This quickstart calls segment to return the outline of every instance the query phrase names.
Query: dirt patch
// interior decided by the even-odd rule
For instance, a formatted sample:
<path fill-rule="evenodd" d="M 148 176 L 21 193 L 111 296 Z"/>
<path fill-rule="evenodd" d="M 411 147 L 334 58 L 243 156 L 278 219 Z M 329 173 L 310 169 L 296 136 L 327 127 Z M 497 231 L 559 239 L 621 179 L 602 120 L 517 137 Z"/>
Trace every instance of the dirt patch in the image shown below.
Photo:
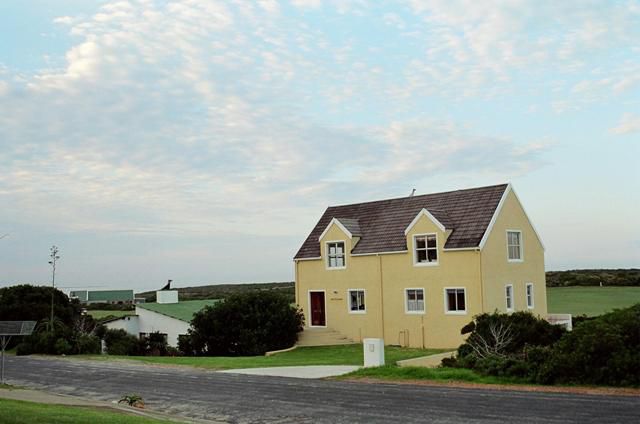
<path fill-rule="evenodd" d="M 518 391 L 549 393 L 565 393 L 595 395 L 622 396 L 640 397 L 640 389 L 636 388 L 596 387 L 574 386 L 546 386 L 503 384 L 490 384 L 456 381 L 416 380 L 399 380 L 387 379 L 365 378 L 343 378 L 342 381 L 347 381 L 369 383 L 373 384 L 386 383 L 427 386 L 464 388 Z"/>

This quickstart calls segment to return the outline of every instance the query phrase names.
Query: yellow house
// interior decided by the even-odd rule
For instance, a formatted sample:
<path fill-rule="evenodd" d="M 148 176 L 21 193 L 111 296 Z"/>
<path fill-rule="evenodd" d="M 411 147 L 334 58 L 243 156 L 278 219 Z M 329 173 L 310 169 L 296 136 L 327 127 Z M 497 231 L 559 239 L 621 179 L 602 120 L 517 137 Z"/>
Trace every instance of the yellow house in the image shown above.
<path fill-rule="evenodd" d="M 369 337 L 384 339 L 385 344 L 416 347 L 453 348 L 464 342 L 459 330 L 476 315 L 485 312 L 529 311 L 544 318 L 547 314 L 543 244 L 510 184 L 485 187 L 331 207 L 327 209 L 294 258 L 296 301 L 305 314 L 305 330 L 301 338 L 305 344 L 329 344 L 339 339 L 356 342 Z"/>

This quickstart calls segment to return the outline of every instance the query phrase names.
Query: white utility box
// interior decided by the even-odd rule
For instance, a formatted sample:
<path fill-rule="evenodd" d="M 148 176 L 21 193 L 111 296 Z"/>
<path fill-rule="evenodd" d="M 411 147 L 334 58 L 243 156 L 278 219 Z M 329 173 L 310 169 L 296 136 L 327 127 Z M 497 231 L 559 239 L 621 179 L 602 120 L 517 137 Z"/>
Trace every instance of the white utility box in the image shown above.
<path fill-rule="evenodd" d="M 363 338 L 364 358 L 364 367 L 374 367 L 381 366 L 385 364 L 384 348 L 384 344 L 383 339 L 375 338 Z"/>

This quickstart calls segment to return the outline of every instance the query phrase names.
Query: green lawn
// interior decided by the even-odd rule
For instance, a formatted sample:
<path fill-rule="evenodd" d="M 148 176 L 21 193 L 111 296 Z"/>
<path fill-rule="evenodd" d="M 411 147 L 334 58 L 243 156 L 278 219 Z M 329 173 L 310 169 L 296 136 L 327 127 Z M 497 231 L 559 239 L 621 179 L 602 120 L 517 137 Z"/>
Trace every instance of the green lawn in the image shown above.
<path fill-rule="evenodd" d="M 136 314 L 134 310 L 127 311 L 117 310 L 87 310 L 87 314 L 91 315 L 93 318 L 99 320 L 109 316 L 118 317 Z"/>
<path fill-rule="evenodd" d="M 80 423 L 103 424 L 158 424 L 171 423 L 171 421 L 159 420 L 136 416 L 104 408 L 77 407 L 73 407 L 65 405 L 52 405 L 39 403 L 2 399 L 0 399 L 0 421 L 4 424 L 75 424 Z"/>
<path fill-rule="evenodd" d="M 212 369 L 229 369 L 286 366 L 317 365 L 363 365 L 363 346 L 359 344 L 347 345 L 311 347 L 301 347 L 294 350 L 267 357 L 263 356 L 243 357 L 163 357 L 141 356 L 142 357 L 97 355 L 83 356 L 85 358 L 99 360 L 134 360 L 148 363 L 191 366 Z M 408 359 L 442 352 L 443 350 L 406 348 L 385 346 L 386 363 L 394 364 L 399 360 Z"/>
<path fill-rule="evenodd" d="M 569 313 L 575 316 L 580 315 L 596 316 L 610 311 L 616 308 L 624 308 L 640 302 L 640 287 L 589 287 L 574 286 L 570 287 L 547 287 L 548 313 Z"/>
<path fill-rule="evenodd" d="M 517 380 L 513 379 L 488 376 L 483 376 L 470 369 L 456 368 L 437 368 L 415 367 L 400 367 L 393 365 L 386 365 L 382 367 L 363 368 L 348 374 L 339 377 L 339 379 L 362 378 L 372 378 L 390 380 L 421 380 L 444 381 L 458 381 L 491 384 L 518 384 Z"/>

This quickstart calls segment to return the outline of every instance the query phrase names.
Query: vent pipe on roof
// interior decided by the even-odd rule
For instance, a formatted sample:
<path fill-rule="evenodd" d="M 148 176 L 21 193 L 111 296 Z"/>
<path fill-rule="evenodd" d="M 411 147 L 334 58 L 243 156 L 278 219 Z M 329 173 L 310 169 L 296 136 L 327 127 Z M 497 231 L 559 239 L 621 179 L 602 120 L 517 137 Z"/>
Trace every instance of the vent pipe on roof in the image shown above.
<path fill-rule="evenodd" d="M 411 193 L 409 197 L 413 197 L 416 191 L 416 190 L 417 189 L 413 188 Z"/>

